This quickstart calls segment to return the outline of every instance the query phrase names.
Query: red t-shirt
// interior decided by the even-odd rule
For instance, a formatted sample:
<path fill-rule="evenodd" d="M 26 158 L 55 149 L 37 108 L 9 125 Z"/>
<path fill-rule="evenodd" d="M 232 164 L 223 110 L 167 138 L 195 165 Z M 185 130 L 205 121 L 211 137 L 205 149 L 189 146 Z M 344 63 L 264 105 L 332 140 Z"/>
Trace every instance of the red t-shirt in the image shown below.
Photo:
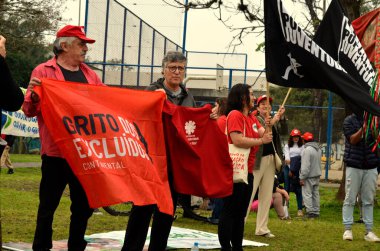
<path fill-rule="evenodd" d="M 245 137 L 252 138 L 260 138 L 258 130 L 261 126 L 258 120 L 253 116 L 246 116 L 236 110 L 234 110 L 229 113 L 227 121 L 228 137 L 228 141 L 231 145 L 232 142 L 230 137 L 230 133 L 234 132 L 238 132 L 243 133 L 244 131 L 244 125 L 245 127 Z M 248 161 L 248 172 L 252 174 L 255 161 L 255 157 L 258 147 L 251 147 L 251 149 Z"/>
<path fill-rule="evenodd" d="M 220 116 L 217 120 L 217 123 L 221 131 L 225 134 L 226 130 L 226 125 L 227 117 L 224 115 Z"/>

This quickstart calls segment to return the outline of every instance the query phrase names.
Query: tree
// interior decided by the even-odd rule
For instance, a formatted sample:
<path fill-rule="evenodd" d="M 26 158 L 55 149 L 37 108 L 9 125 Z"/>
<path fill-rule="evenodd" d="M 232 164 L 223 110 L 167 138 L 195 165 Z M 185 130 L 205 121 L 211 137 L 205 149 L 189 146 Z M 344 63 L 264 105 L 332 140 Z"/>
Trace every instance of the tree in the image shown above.
<path fill-rule="evenodd" d="M 18 84 L 25 87 L 29 81 L 30 75 L 33 68 L 38 64 L 46 60 L 49 52 L 46 40 L 46 35 L 52 35 L 57 29 L 58 23 L 62 20 L 61 15 L 62 7 L 65 0 L 55 0 L 51 1 L 37 0 L 0 0 L 0 28 L 1 34 L 7 38 L 7 60 L 13 76 Z"/>

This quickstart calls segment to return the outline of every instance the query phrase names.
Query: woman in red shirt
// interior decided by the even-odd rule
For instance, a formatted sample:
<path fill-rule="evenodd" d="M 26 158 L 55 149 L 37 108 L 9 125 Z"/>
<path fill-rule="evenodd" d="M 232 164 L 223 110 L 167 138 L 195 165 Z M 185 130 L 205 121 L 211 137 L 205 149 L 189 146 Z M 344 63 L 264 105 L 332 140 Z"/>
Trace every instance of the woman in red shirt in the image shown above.
<path fill-rule="evenodd" d="M 228 142 L 240 148 L 251 148 L 248 160 L 248 184 L 242 183 L 234 183 L 232 195 L 224 198 L 224 204 L 220 218 L 218 228 L 218 236 L 221 247 L 221 250 L 243 250 L 242 245 L 244 230 L 244 219 L 248 208 L 253 186 L 253 169 L 255 161 L 255 155 L 260 145 L 271 142 L 272 138 L 271 133 L 264 133 L 265 129 L 260 124 L 254 116 L 249 116 L 249 111 L 253 108 L 254 102 L 254 97 L 251 89 L 249 85 L 241 84 L 236 84 L 230 91 L 227 102 L 227 130 Z"/>

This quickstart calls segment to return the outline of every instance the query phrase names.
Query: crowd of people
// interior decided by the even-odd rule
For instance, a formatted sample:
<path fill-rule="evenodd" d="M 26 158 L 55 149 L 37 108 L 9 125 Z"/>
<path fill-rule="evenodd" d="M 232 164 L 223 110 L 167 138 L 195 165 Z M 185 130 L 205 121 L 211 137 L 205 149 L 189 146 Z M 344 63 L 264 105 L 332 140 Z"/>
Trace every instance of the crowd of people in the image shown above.
<path fill-rule="evenodd" d="M 257 212 L 255 235 L 270 238 L 276 237 L 268 227 L 269 211 L 272 205 L 280 219 L 289 219 L 287 212 L 290 191 L 295 193 L 297 202 L 297 216 L 311 218 L 316 218 L 320 216 L 319 199 L 319 182 L 321 174 L 321 150 L 312 133 L 306 132 L 302 134 L 296 127 L 288 134 L 284 106 L 273 114 L 272 108 L 273 98 L 265 95 L 256 98 L 250 85 L 236 84 L 230 90 L 227 98 L 219 99 L 209 118 L 216 120 L 221 131 L 225 133 L 229 144 L 242 149 L 249 149 L 249 155 L 246 163 L 248 168 L 247 183 L 241 182 L 234 183 L 232 194 L 224 198 L 212 198 L 214 205 L 214 214 L 210 220 L 217 219 L 219 240 L 222 250 L 243 250 L 242 245 L 246 220 L 251 209 Z M 54 57 L 38 66 L 32 72 L 29 85 L 21 108 L 28 117 L 37 116 L 41 141 L 42 173 L 39 194 L 39 204 L 33 246 L 33 251 L 46 251 L 52 248 L 52 226 L 54 215 L 65 187 L 70 185 L 71 213 L 68 241 L 68 250 L 85 250 L 87 243 L 84 237 L 88 221 L 94 210 L 89 205 L 84 189 L 52 139 L 46 126 L 41 111 L 41 100 L 35 88 L 41 84 L 41 77 L 100 86 L 104 85 L 94 71 L 84 63 L 89 44 L 96 42 L 84 34 L 83 27 L 68 25 L 58 31 L 53 46 Z M 344 240 L 352 240 L 353 209 L 357 195 L 361 194 L 363 218 L 366 230 L 365 240 L 376 242 L 380 240 L 373 232 L 373 207 L 376 188 L 378 159 L 363 138 L 363 121 L 356 115 L 347 116 L 343 126 L 346 143 L 344 159 L 347 164 L 346 187 L 346 196 L 343 207 Z M 153 215 L 149 250 L 165 250 L 173 220 L 178 198 L 189 203 L 190 195 L 177 194 L 173 185 L 173 177 L 169 160 L 168 165 L 168 177 L 174 210 L 173 215 L 161 213 L 155 205 L 133 206 L 127 225 L 123 251 L 143 249 L 151 219 Z M 183 84 L 188 59 L 181 52 L 171 51 L 166 53 L 162 61 L 162 77 L 146 88 L 151 91 L 163 91 L 170 102 L 180 106 L 195 107 L 195 101 L 192 95 Z M 3 92 L 0 105 L 2 109 L 12 111 L 20 108 L 22 101 L 22 93 L 12 79 L 5 61 L 5 38 L 0 35 L 0 81 Z M 283 169 L 279 172 L 275 170 L 275 155 L 283 156 Z M 283 147 L 280 135 L 289 135 L 288 143 Z M 9 165 L 9 173 L 13 173 L 13 168 Z M 284 187 L 280 186 L 283 181 Z"/>

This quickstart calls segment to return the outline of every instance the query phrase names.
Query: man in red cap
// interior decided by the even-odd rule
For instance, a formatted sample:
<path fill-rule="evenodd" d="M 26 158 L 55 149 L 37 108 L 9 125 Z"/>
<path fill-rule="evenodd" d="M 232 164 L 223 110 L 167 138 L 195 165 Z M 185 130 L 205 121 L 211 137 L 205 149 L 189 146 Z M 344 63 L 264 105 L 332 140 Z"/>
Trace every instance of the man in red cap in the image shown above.
<path fill-rule="evenodd" d="M 76 251 L 85 250 L 87 243 L 84 238 L 88 220 L 94 211 L 89 206 L 85 192 L 58 148 L 53 141 L 44 122 L 44 119 L 41 113 L 41 105 L 39 95 L 34 91 L 34 87 L 41 84 L 40 78 L 49 78 L 66 81 L 77 82 L 94 85 L 104 85 L 94 71 L 84 64 L 85 56 L 88 50 L 87 43 L 93 43 L 96 41 L 86 37 L 82 26 L 77 26 L 67 25 L 57 32 L 57 36 L 53 46 L 54 57 L 46 62 L 39 65 L 33 70 L 27 92 L 24 99 L 23 108 L 24 113 L 29 117 L 37 116 L 41 143 L 42 165 L 41 169 L 42 173 L 39 195 L 40 202 L 38 210 L 37 223 L 33 244 L 33 251 L 51 250 L 52 246 L 52 224 L 55 211 L 58 206 L 63 192 L 67 184 L 69 183 L 71 204 L 71 218 L 68 242 L 68 250 Z"/>

